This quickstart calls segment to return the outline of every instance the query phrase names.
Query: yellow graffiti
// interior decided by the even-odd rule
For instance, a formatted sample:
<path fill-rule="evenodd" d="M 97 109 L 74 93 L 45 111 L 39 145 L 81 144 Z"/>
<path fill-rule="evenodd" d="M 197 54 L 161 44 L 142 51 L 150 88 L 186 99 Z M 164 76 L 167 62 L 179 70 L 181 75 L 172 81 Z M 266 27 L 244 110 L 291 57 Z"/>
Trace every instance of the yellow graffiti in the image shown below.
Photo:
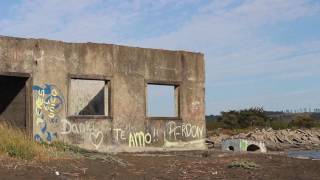
<path fill-rule="evenodd" d="M 145 147 L 146 144 L 150 144 L 152 140 L 151 135 L 150 133 L 145 133 L 141 131 L 140 132 L 132 133 L 130 131 L 129 138 L 129 147 Z"/>
<path fill-rule="evenodd" d="M 63 97 L 59 90 L 53 85 L 50 85 L 46 84 L 44 88 L 43 88 L 39 86 L 35 85 L 31 88 L 34 90 L 35 110 L 35 116 L 36 114 L 35 120 L 37 125 L 36 127 L 38 132 L 36 133 L 34 137 L 37 141 L 41 141 L 45 140 L 49 142 L 50 142 L 55 138 L 57 138 L 57 132 L 53 131 L 50 130 L 53 129 L 51 125 L 54 124 L 57 128 L 58 124 L 59 117 L 58 112 L 62 109 L 63 103 Z"/>
<path fill-rule="evenodd" d="M 52 89 L 52 92 L 51 92 L 53 96 L 58 96 L 58 91 L 57 93 L 56 89 Z"/>
<path fill-rule="evenodd" d="M 36 122 L 38 126 L 39 124 L 44 122 L 45 121 L 41 118 L 37 117 Z"/>
<path fill-rule="evenodd" d="M 36 100 L 36 107 L 37 109 L 41 109 L 44 103 L 44 102 L 43 98 L 39 97 L 37 97 Z"/>

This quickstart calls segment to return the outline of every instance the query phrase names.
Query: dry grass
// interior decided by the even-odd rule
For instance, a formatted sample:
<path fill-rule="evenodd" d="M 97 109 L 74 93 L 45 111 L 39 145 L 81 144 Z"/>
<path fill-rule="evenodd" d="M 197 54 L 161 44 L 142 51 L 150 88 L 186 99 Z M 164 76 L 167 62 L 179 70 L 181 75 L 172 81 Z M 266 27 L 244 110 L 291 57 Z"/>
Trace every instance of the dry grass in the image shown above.
<path fill-rule="evenodd" d="M 17 128 L 13 127 L 8 124 L 2 122 L 0 125 L 0 155 L 7 155 L 7 156 L 25 160 L 39 160 L 43 161 L 52 159 L 53 158 L 62 158 L 66 157 L 66 153 L 58 148 L 52 145 L 45 144 L 41 144 L 36 142 L 23 131 Z"/>
<path fill-rule="evenodd" d="M 5 156 L 10 157 L 17 159 L 28 160 L 34 160 L 38 162 L 47 162 L 51 160 L 74 159 L 80 158 L 99 159 L 105 161 L 112 162 L 116 162 L 123 166 L 129 165 L 120 159 L 113 156 L 107 153 L 101 154 L 83 149 L 76 146 L 66 144 L 62 142 L 56 141 L 49 144 L 47 143 L 39 143 L 35 141 L 23 131 L 17 128 L 11 126 L 5 123 L 0 121 L 0 159 Z"/>
<path fill-rule="evenodd" d="M 5 154 L 11 157 L 14 157 L 28 160 L 33 159 L 36 157 L 41 157 L 46 155 L 45 150 L 41 145 L 37 144 L 30 139 L 24 132 L 5 123 L 1 123 L 0 126 L 0 152 L 1 154 Z"/>

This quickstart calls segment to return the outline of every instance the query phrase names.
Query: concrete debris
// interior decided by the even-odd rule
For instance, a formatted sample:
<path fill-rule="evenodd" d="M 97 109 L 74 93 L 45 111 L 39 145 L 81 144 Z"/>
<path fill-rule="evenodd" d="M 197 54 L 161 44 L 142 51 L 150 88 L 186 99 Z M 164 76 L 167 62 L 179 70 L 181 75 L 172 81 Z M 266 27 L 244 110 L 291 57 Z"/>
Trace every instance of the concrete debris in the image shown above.
<path fill-rule="evenodd" d="M 288 129 L 280 130 L 275 130 L 271 129 L 257 129 L 248 133 L 241 133 L 233 136 L 219 133 L 215 135 L 208 137 L 217 144 L 222 144 L 223 140 L 230 139 L 245 139 L 249 140 L 265 142 L 266 146 L 271 149 L 281 149 L 286 147 L 305 148 L 312 148 L 320 146 L 320 130 L 300 129 L 292 130 Z"/>
<path fill-rule="evenodd" d="M 265 153 L 267 152 L 267 150 L 264 142 L 245 139 L 227 139 L 222 141 L 222 150 L 227 151 L 243 152 L 250 151 L 255 151 Z"/>

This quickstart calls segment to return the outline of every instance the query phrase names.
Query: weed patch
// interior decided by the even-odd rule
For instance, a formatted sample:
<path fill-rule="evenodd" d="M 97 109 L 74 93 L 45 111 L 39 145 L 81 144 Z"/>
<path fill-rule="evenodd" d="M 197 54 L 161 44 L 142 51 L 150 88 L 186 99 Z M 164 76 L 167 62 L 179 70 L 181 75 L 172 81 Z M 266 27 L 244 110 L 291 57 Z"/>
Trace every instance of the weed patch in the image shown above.
<path fill-rule="evenodd" d="M 44 154 L 44 149 L 39 145 L 32 141 L 22 130 L 12 127 L 9 125 L 5 123 L 1 123 L 0 126 L 0 154 L 6 154 L 11 157 L 23 159 L 28 160 L 35 158 L 37 156 L 43 156 Z"/>
<path fill-rule="evenodd" d="M 236 168 L 251 169 L 255 169 L 259 167 L 256 163 L 250 161 L 246 161 L 243 160 L 239 161 L 233 161 L 230 165 L 229 163 L 228 168 Z"/>
<path fill-rule="evenodd" d="M 60 147 L 55 147 L 54 145 L 50 145 L 42 143 L 38 143 L 36 142 L 22 130 L 21 130 L 10 125 L 2 122 L 0 125 L 0 154 L 4 155 L 8 155 L 10 157 L 26 160 L 38 159 L 39 160 L 47 160 L 53 158 L 62 157 L 64 154 Z"/>

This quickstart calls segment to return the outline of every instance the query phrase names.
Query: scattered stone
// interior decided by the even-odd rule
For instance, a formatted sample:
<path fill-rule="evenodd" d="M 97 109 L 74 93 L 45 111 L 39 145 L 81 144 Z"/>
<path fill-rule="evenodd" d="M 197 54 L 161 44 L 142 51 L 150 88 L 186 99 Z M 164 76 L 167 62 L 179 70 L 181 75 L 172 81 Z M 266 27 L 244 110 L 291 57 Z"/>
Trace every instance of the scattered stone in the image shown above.
<path fill-rule="evenodd" d="M 210 140 L 214 142 L 216 146 L 222 145 L 222 141 L 229 139 L 244 139 L 248 140 L 264 142 L 266 147 L 273 149 L 281 149 L 291 147 L 296 148 L 315 147 L 320 144 L 320 130 L 316 129 L 300 129 L 292 130 L 288 129 L 280 130 L 274 130 L 269 128 L 268 130 L 262 129 L 257 129 L 252 131 L 248 133 L 241 133 L 236 135 L 232 135 L 220 134 L 209 137 Z"/>

